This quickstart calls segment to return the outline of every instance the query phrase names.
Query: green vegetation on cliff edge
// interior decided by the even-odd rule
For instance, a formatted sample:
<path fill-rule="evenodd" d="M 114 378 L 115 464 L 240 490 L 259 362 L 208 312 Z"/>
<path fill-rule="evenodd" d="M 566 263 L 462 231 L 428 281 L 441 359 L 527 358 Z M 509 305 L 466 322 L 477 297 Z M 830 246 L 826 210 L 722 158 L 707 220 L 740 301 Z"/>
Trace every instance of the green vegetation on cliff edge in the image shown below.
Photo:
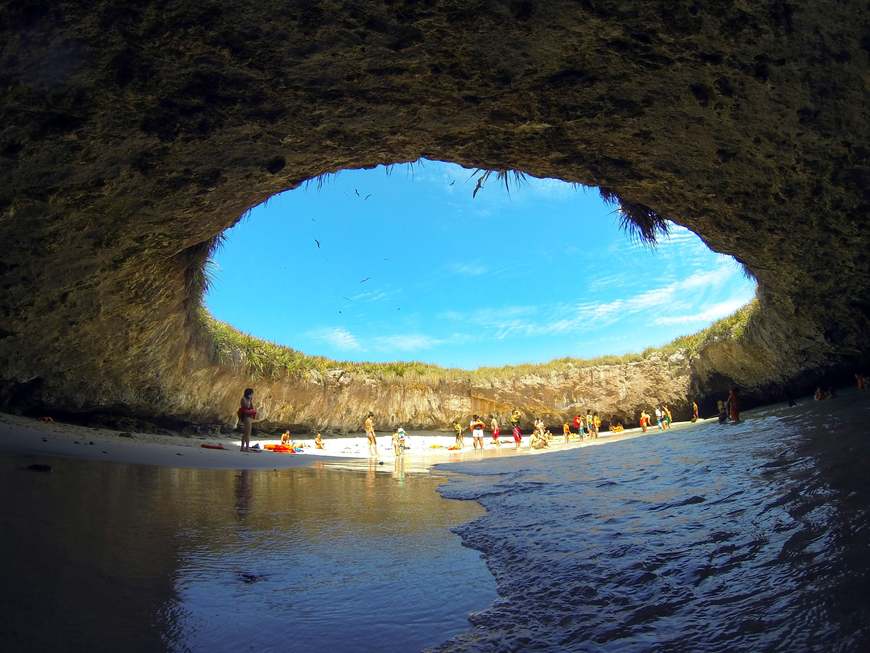
<path fill-rule="evenodd" d="M 309 374 L 325 375 L 347 372 L 386 382 L 447 383 L 516 378 L 527 375 L 559 373 L 578 368 L 633 363 L 657 354 L 668 356 L 682 351 L 690 359 L 696 356 L 707 346 L 717 341 L 741 339 L 750 320 L 758 308 L 757 298 L 729 316 L 694 334 L 680 337 L 659 348 L 648 348 L 642 352 L 619 355 L 607 355 L 591 359 L 564 357 L 540 364 L 524 364 L 499 367 L 483 367 L 472 371 L 442 367 L 417 361 L 380 363 L 335 361 L 321 356 L 314 356 L 243 333 L 231 326 L 212 317 L 204 308 L 200 308 L 200 320 L 215 357 L 220 364 L 243 367 L 254 377 L 261 378 L 304 377 Z"/>

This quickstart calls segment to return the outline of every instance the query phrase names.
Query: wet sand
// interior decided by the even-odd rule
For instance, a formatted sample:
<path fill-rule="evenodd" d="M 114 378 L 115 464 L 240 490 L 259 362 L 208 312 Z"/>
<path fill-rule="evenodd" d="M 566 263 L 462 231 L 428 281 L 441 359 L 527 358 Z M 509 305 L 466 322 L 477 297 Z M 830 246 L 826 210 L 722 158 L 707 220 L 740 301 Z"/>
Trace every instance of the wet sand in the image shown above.
<path fill-rule="evenodd" d="M 0 452 L 10 454 L 50 456 L 174 467 L 220 469 L 277 469 L 297 467 L 327 467 L 345 469 L 367 469 L 371 462 L 365 437 L 324 438 L 324 450 L 316 449 L 312 439 L 294 439 L 304 453 L 240 452 L 238 437 L 170 436 L 87 427 L 57 422 L 45 423 L 35 419 L 0 413 Z M 423 473 L 436 464 L 525 455 L 537 455 L 611 443 L 662 433 L 656 428 L 651 428 L 644 434 L 639 427 L 618 433 L 602 432 L 598 439 L 579 439 L 575 434 L 567 445 L 562 435 L 554 435 L 552 446 L 542 449 L 530 449 L 528 436 L 524 437 L 521 448 L 516 450 L 512 438 L 502 435 L 500 446 L 494 445 L 487 434 L 484 450 L 473 450 L 471 436 L 465 436 L 465 448 L 457 451 L 447 450 L 455 442 L 452 434 L 429 431 L 408 431 L 408 449 L 404 452 L 402 463 L 406 473 Z M 396 457 L 391 445 L 391 434 L 379 434 L 378 439 L 378 460 L 386 468 L 393 467 Z M 715 419 L 675 423 L 670 428 L 677 432 Z M 278 444 L 279 438 L 254 438 L 252 443 Z M 203 444 L 225 446 L 224 450 L 203 448 Z"/>

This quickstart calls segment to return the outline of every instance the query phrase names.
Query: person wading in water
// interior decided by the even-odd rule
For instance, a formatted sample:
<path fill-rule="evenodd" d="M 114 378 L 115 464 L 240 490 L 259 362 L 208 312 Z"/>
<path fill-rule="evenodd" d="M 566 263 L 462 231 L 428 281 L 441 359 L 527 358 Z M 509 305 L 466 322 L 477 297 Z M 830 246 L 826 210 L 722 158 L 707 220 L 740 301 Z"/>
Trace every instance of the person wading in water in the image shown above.
<path fill-rule="evenodd" d="M 244 391 L 237 414 L 243 430 L 240 451 L 250 451 L 250 442 L 253 420 L 256 416 L 257 412 L 253 404 L 253 398 L 254 390 L 248 387 Z"/>
<path fill-rule="evenodd" d="M 740 414 L 739 400 L 737 395 L 738 391 L 736 387 L 732 387 L 727 398 L 726 403 L 728 417 L 731 422 L 735 423 L 740 421 L 739 413 Z"/>

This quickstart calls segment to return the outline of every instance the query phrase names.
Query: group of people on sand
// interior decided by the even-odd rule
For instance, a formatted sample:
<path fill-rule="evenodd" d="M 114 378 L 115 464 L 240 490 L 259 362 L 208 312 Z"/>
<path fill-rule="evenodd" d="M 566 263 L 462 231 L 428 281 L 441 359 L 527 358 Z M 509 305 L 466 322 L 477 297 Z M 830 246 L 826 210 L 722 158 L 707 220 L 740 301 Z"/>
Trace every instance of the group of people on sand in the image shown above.
<path fill-rule="evenodd" d="M 656 420 L 656 427 L 661 431 L 669 430 L 673 419 L 670 409 L 666 404 L 660 404 L 655 406 L 653 413 Z M 639 425 L 643 433 L 646 433 L 651 425 L 651 415 L 642 409 L 639 418 Z"/>

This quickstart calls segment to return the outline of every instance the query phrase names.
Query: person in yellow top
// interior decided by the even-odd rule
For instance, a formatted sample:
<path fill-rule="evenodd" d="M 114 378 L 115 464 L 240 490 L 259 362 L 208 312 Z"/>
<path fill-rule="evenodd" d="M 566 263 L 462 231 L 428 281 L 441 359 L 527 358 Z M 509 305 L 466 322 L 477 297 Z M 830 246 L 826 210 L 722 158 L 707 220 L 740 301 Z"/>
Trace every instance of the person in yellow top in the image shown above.
<path fill-rule="evenodd" d="M 461 449 L 464 445 L 463 430 L 464 430 L 459 418 L 455 418 L 453 426 L 455 433 L 455 442 L 454 447 Z"/>
<path fill-rule="evenodd" d="M 377 458 L 377 442 L 374 427 L 373 414 L 371 411 L 366 418 L 364 423 L 364 427 L 368 442 L 370 455 Z"/>
<path fill-rule="evenodd" d="M 569 443 L 570 439 L 571 432 L 570 427 L 571 429 L 569 422 L 564 422 L 563 425 L 563 434 L 565 438 L 565 444 Z"/>
<path fill-rule="evenodd" d="M 511 414 L 510 421 L 512 426 L 518 426 L 521 418 L 521 414 L 519 410 L 515 408 Z"/>
<path fill-rule="evenodd" d="M 324 444 L 320 432 L 317 432 L 314 442 L 316 448 L 321 450 L 324 449 Z"/>
<path fill-rule="evenodd" d="M 595 435 L 594 436 L 597 440 L 601 424 L 601 419 L 596 411 L 593 416 L 594 430 Z"/>

